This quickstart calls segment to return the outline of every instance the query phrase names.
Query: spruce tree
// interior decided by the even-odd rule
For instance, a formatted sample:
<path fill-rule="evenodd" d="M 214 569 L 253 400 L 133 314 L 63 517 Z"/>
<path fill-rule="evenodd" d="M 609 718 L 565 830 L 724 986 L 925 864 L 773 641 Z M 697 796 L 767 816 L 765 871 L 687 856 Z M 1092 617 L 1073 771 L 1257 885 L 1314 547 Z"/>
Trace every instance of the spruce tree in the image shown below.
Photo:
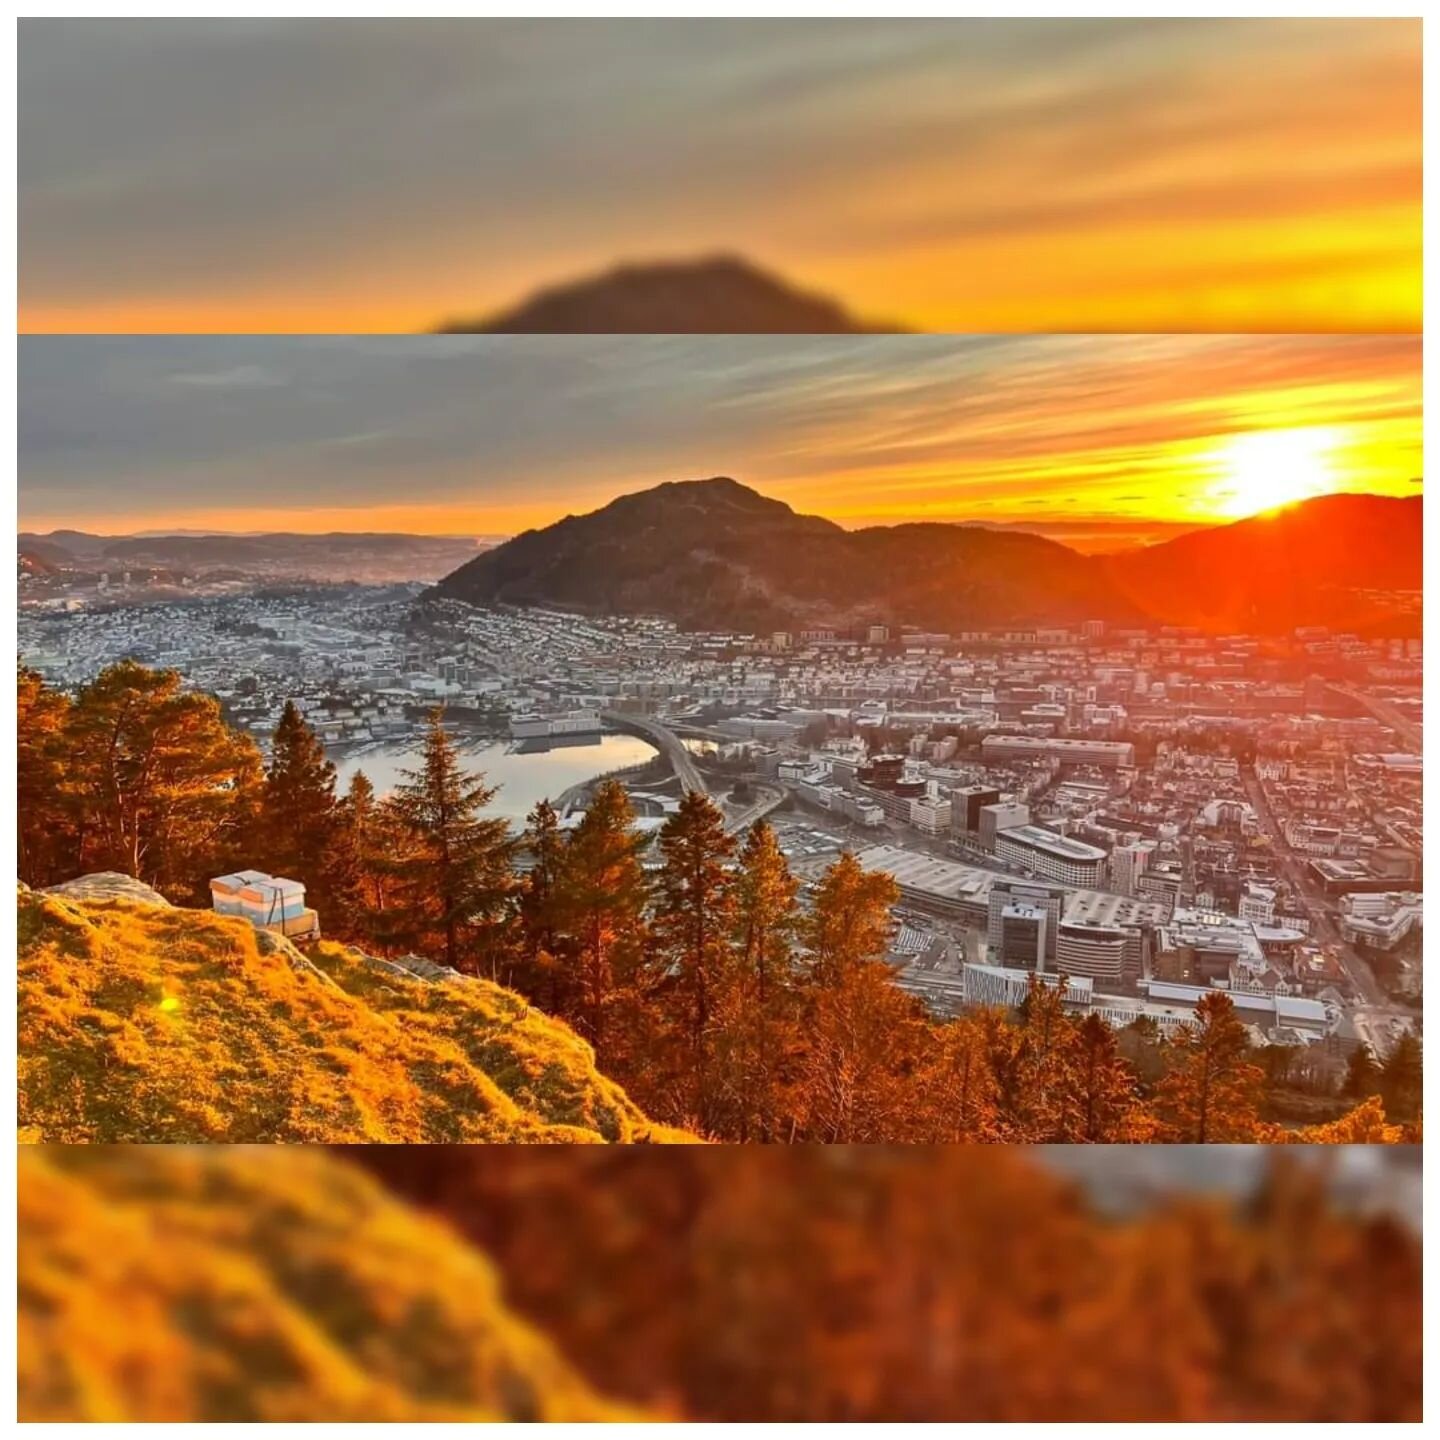
<path fill-rule="evenodd" d="M 498 973 L 503 936 L 500 922 L 513 887 L 512 859 L 515 848 L 506 819 L 483 813 L 496 793 L 482 775 L 468 773 L 444 724 L 443 708 L 437 707 L 429 713 L 420 767 L 405 772 L 394 796 L 395 813 L 409 840 L 409 853 L 399 858 L 397 876 L 410 933 L 439 948 L 445 964 L 460 971 Z"/>
<path fill-rule="evenodd" d="M 736 846 L 725 828 L 723 815 L 705 793 L 690 792 L 662 828 L 658 842 L 663 862 L 658 876 L 653 922 L 653 962 L 667 1033 L 678 1052 L 679 1084 L 695 1124 L 707 1133 L 713 1124 L 715 1080 L 712 1051 L 714 1013 L 724 1003 L 734 978 L 732 942 L 736 911 L 735 880 L 730 867 Z"/>
<path fill-rule="evenodd" d="M 624 1058 L 619 1014 L 624 1000 L 632 999 L 643 954 L 648 887 L 639 856 L 645 841 L 633 831 L 633 813 L 626 790 L 617 781 L 607 780 L 596 787 L 581 821 L 563 850 L 557 911 L 572 945 L 576 973 L 574 1024 L 593 1043 L 603 1067 L 615 1066 Z"/>
<path fill-rule="evenodd" d="M 366 773 L 356 771 L 344 796 L 335 806 L 331 839 L 326 854 L 324 887 L 329 910 L 322 919 L 328 932 L 372 945 L 383 943 L 389 879 L 393 862 L 393 826 L 385 825 L 385 812 Z"/>
<path fill-rule="evenodd" d="M 772 827 L 762 820 L 750 827 L 740 853 L 735 888 L 735 926 L 736 976 L 721 1033 L 721 1070 L 732 1122 L 728 1139 L 772 1141 L 779 1132 L 787 1054 L 793 1046 L 797 1004 L 794 950 L 799 921 L 797 902 L 799 889 Z"/>
<path fill-rule="evenodd" d="M 265 848 L 261 863 L 273 873 L 300 880 L 307 888 L 307 899 L 323 912 L 329 900 L 327 857 L 334 840 L 336 818 L 335 767 L 327 758 L 322 744 L 293 701 L 287 700 L 273 737 L 270 760 L 266 769 L 262 831 Z"/>

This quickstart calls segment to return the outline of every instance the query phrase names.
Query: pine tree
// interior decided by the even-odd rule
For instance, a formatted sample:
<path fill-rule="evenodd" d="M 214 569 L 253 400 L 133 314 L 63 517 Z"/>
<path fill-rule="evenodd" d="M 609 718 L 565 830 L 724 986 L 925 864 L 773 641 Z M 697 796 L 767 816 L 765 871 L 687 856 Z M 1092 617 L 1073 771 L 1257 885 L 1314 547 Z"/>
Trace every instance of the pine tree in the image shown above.
<path fill-rule="evenodd" d="M 1181 1027 L 1172 1045 L 1172 1066 L 1157 1088 L 1156 1106 L 1164 1140 L 1182 1143 L 1244 1143 L 1253 1139 L 1264 1072 L 1250 1060 L 1250 1040 L 1229 996 L 1215 989 L 1204 994 L 1196 1008 L 1195 1023 Z"/>
<path fill-rule="evenodd" d="M 622 994 L 633 995 L 636 975 L 643 957 L 648 886 L 638 855 L 646 842 L 634 833 L 632 808 L 623 786 L 611 779 L 597 786 L 581 821 L 562 853 L 558 910 L 573 948 L 577 977 L 574 1023 L 595 1047 L 603 1068 L 622 1060 L 617 1021 Z"/>
<path fill-rule="evenodd" d="M 772 827 L 760 820 L 750 828 L 740 853 L 736 887 L 735 947 L 738 971 L 722 1033 L 726 1049 L 724 1070 L 731 1126 L 726 1138 L 769 1142 L 778 1136 L 786 1056 L 793 1045 L 797 1002 L 794 947 L 799 920 L 797 904 L 799 885 L 791 871 Z"/>
<path fill-rule="evenodd" d="M 826 870 L 817 891 L 805 931 L 815 982 L 823 984 L 836 980 L 848 969 L 866 963 L 882 961 L 888 949 L 893 922 L 891 912 L 900 892 L 892 876 L 881 872 L 867 872 L 847 850 Z"/>
<path fill-rule="evenodd" d="M 1380 1068 L 1369 1045 L 1362 1041 L 1350 1054 L 1342 1089 L 1344 1095 L 1359 1099 L 1380 1093 Z"/>
<path fill-rule="evenodd" d="M 805 1138 L 830 1143 L 868 1143 L 904 1139 L 915 1115 L 910 1081 L 925 1023 L 913 1000 L 898 988 L 884 962 L 892 926 L 891 911 L 899 892 L 891 875 L 866 871 L 848 851 L 825 871 L 802 932 L 808 947 L 807 1006 L 804 1018 L 805 1050 L 799 1062 L 798 1101 Z"/>
<path fill-rule="evenodd" d="M 678 1049 L 678 1084 L 686 1099 L 693 1124 L 708 1134 L 714 1123 L 715 1076 L 712 1051 L 714 1012 L 727 998 L 735 977 L 731 945 L 736 915 L 735 878 L 730 868 L 736 848 L 717 806 L 702 792 L 689 792 L 661 830 L 658 842 L 662 857 L 652 921 L 652 967 L 658 967 L 657 991 L 665 1017 L 665 1028 Z"/>
<path fill-rule="evenodd" d="M 273 737 L 270 761 L 266 770 L 261 832 L 266 846 L 263 863 L 273 873 L 297 879 L 307 887 L 307 899 L 323 912 L 330 900 L 326 859 L 333 843 L 336 824 L 335 767 L 327 758 L 322 744 L 293 701 L 287 700 Z"/>
<path fill-rule="evenodd" d="M 501 965 L 502 916 L 513 885 L 512 859 L 514 846 L 506 819 L 483 814 L 496 792 L 482 776 L 467 773 L 443 721 L 443 709 L 437 706 L 428 717 L 420 768 L 405 773 L 394 795 L 395 813 L 410 842 L 410 853 L 401 858 L 396 868 L 407 930 L 423 944 L 437 944 L 446 964 L 457 970 L 495 974 Z"/>
<path fill-rule="evenodd" d="M 1381 1067 L 1380 1090 L 1387 1115 L 1393 1120 L 1409 1122 L 1417 1119 L 1420 1113 L 1423 1089 L 1422 1051 L 1419 1040 L 1408 1030 L 1398 1038 Z"/>
<path fill-rule="evenodd" d="M 81 837 L 74 870 L 113 869 L 151 883 L 174 900 L 208 901 L 207 879 L 239 861 L 244 840 L 252 833 L 263 776 L 259 753 L 252 741 L 227 727 L 215 698 L 185 691 L 177 672 L 151 670 L 128 660 L 105 669 L 80 692 L 68 715 L 64 733 L 66 790 L 73 799 Z"/>

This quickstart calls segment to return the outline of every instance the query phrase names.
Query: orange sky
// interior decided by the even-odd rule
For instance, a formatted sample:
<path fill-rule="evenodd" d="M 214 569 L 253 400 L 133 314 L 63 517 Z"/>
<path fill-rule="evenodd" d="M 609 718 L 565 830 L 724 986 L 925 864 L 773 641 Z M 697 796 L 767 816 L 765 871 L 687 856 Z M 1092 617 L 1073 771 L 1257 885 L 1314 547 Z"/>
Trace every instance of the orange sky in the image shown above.
<path fill-rule="evenodd" d="M 889 22 L 294 23 L 21 24 L 21 330 L 31 331 L 411 331 L 508 306 L 538 287 L 637 260 L 731 251 L 839 299 L 862 317 L 918 329 L 969 331 L 1415 331 L 1421 327 L 1420 25 L 1418 21 Z"/>
<path fill-rule="evenodd" d="M 20 343 L 20 511 L 22 528 L 377 530 L 482 534 L 513 533 L 666 480 L 728 474 L 796 507 L 853 525 L 936 519 L 1035 525 L 1089 548 L 1231 518 L 1332 489 L 1415 495 L 1422 475 L 1421 342 L 1417 336 L 1247 336 L 495 337 L 24 337 Z"/>

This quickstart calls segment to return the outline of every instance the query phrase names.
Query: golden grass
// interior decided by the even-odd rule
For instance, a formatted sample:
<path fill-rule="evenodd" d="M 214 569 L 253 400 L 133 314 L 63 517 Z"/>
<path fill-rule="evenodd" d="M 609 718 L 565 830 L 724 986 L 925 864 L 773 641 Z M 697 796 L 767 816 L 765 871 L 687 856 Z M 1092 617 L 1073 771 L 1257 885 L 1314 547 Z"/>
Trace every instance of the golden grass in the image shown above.
<path fill-rule="evenodd" d="M 322 942 L 306 956 L 237 918 L 118 899 L 92 900 L 22 892 L 19 902 L 19 1118 L 21 1139 L 54 1142 L 681 1142 L 692 1137 L 652 1124 L 618 1085 L 596 1071 L 592 1049 L 564 1024 L 532 1009 L 521 997 L 480 979 L 425 981 L 378 966 L 347 947 Z"/>

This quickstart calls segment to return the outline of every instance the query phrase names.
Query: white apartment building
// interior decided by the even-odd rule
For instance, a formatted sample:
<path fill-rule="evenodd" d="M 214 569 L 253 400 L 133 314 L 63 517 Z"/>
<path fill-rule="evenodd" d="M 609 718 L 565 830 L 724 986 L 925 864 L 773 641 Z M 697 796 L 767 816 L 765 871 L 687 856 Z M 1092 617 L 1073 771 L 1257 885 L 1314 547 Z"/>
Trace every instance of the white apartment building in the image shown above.
<path fill-rule="evenodd" d="M 1082 888 L 1100 888 L 1104 875 L 1106 852 L 1102 849 L 1064 836 L 1038 825 L 1023 825 L 1003 830 L 996 835 L 995 854 L 999 859 L 1060 883 Z"/>

